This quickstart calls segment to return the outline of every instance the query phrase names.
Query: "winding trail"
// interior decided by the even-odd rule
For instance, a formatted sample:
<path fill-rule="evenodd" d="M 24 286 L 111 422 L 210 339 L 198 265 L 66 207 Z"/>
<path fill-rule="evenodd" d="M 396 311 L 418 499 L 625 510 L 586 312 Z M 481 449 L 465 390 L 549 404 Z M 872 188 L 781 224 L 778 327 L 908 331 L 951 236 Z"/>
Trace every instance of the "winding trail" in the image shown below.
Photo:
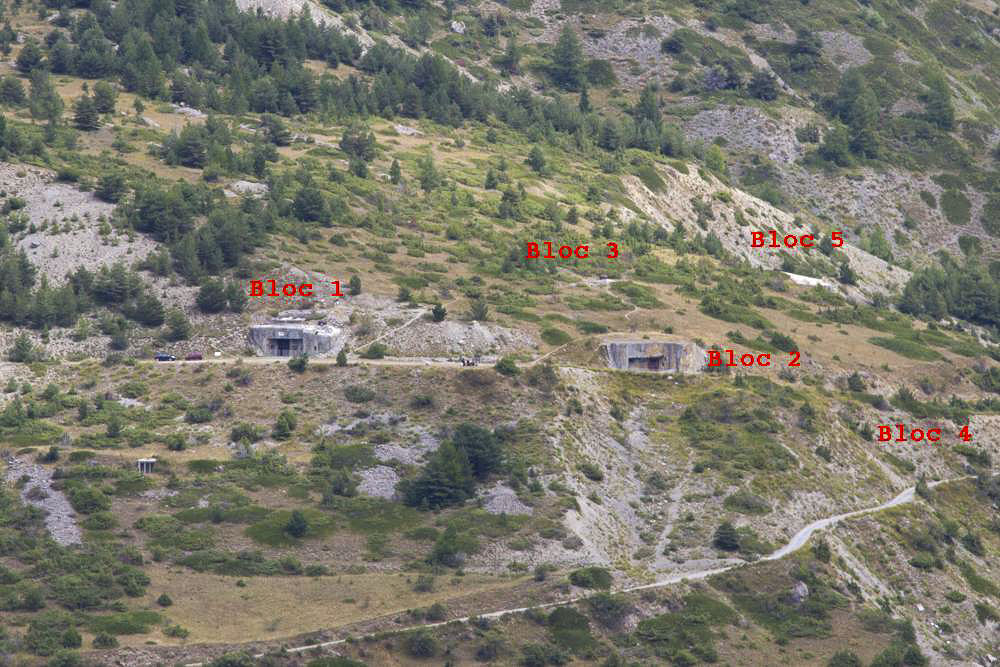
<path fill-rule="evenodd" d="M 878 512 L 912 502 L 915 497 L 915 487 L 909 487 L 890 500 L 875 507 L 852 511 L 813 521 L 799 531 L 783 546 L 758 560 L 763 561 L 778 560 L 802 548 L 816 531 L 827 528 L 847 519 Z M 532 610 L 541 610 L 573 604 L 592 596 L 587 594 L 569 597 L 550 603 L 507 609 L 433 623 L 421 624 L 393 630 L 394 634 L 423 629 L 430 629 L 456 622 L 467 623 L 473 618 L 495 619 Z M 741 561 L 714 568 L 684 573 L 675 573 L 651 583 L 620 588 L 611 592 L 627 593 L 664 587 L 685 581 L 701 580 L 751 563 Z M 349 641 L 345 638 L 325 642 L 283 649 L 287 653 L 299 653 L 343 644 Z M 972 474 L 959 477 L 931 482 L 927 485 L 932 488 L 944 484 L 973 479 Z M 184 667 L 203 667 L 204 663 L 187 663 Z M 262 653 L 252 656 L 259 659 L 267 655 Z"/>

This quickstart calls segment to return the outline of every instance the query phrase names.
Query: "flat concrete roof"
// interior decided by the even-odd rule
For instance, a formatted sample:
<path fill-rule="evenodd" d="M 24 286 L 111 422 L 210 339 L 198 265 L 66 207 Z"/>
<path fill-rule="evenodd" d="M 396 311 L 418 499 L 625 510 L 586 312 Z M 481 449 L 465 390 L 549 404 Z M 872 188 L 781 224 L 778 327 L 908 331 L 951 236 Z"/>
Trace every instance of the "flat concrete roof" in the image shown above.
<path fill-rule="evenodd" d="M 340 328 L 332 325 L 324 325 L 300 323 L 268 323 L 266 324 L 255 324 L 250 326 L 250 331 L 265 331 L 297 332 L 324 335 L 336 335 L 340 330 Z"/>

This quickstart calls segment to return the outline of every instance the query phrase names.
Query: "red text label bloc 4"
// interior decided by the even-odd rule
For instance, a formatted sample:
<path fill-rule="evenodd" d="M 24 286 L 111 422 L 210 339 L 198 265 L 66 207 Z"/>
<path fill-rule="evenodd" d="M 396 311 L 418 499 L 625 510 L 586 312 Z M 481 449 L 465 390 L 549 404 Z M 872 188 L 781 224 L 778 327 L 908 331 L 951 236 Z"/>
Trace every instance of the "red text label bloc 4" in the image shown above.
<path fill-rule="evenodd" d="M 925 429 L 910 427 L 901 423 L 890 425 L 878 425 L 878 442 L 920 442 L 926 440 L 930 442 L 940 442 L 942 433 L 942 428 Z M 972 440 L 972 435 L 967 424 L 965 424 L 956 436 L 967 443 Z"/>

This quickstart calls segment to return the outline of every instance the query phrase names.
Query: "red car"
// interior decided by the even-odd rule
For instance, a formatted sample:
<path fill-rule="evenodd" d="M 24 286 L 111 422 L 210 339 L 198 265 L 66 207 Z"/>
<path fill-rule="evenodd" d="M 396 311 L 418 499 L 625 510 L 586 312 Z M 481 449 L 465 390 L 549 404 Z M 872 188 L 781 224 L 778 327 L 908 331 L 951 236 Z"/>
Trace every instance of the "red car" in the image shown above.
<path fill-rule="evenodd" d="M 199 361 L 203 359 L 203 355 L 200 353 L 190 353 L 185 358 L 186 361 Z"/>

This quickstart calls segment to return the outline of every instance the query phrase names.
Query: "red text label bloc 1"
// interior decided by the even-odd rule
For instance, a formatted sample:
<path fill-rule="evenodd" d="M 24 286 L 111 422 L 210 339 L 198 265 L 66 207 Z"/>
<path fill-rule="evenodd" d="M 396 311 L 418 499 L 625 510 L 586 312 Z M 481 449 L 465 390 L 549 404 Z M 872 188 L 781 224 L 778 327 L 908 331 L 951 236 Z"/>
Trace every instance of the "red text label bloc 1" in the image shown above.
<path fill-rule="evenodd" d="M 777 231 L 772 229 L 765 232 L 755 231 L 751 232 L 751 248 L 758 248 L 793 248 L 797 247 L 810 248 L 816 247 L 814 236 L 809 234 L 803 235 L 788 234 L 783 236 L 779 235 Z M 835 231 L 831 233 L 832 248 L 841 248 L 844 244 L 842 232 Z"/>

